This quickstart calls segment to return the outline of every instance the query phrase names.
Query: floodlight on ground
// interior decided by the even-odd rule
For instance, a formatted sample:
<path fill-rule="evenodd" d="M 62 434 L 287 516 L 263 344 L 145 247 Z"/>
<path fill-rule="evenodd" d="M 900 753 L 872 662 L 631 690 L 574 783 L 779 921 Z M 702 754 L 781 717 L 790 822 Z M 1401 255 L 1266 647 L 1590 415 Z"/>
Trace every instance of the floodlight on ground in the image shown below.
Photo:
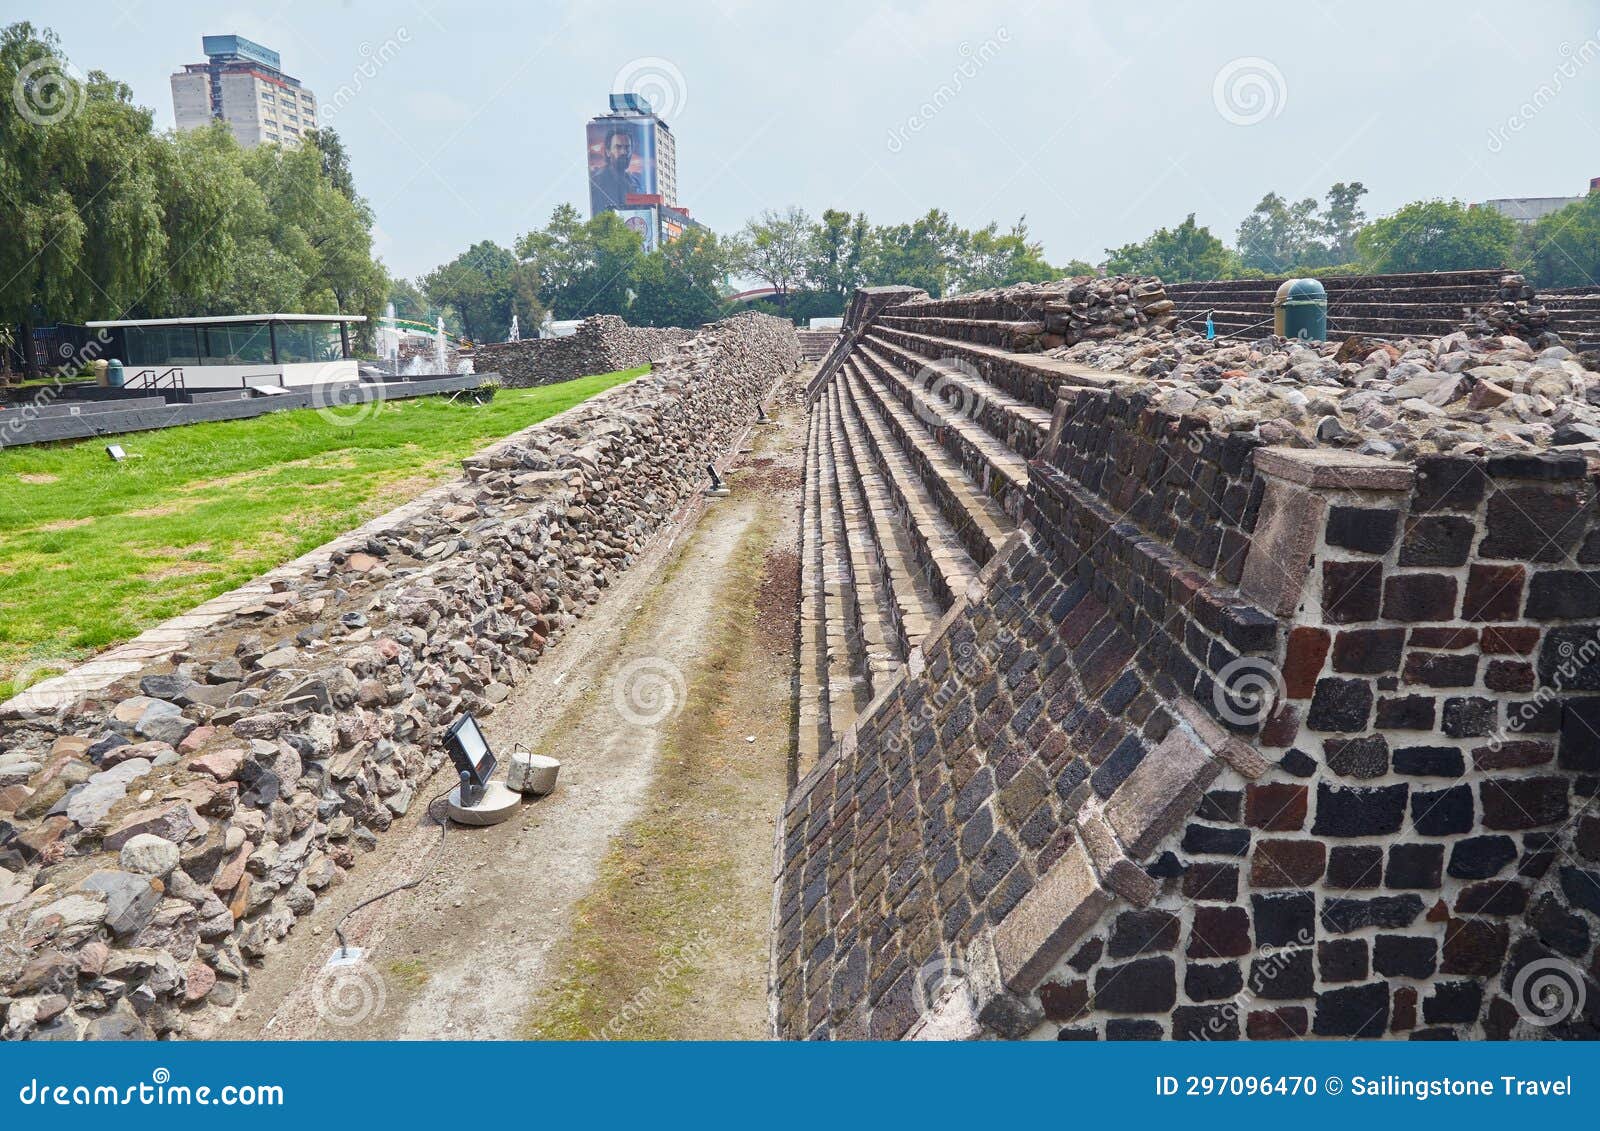
<path fill-rule="evenodd" d="M 706 469 L 711 481 L 709 486 L 705 489 L 704 494 L 710 497 L 727 497 L 731 492 L 718 473 L 713 464 L 707 464 Z"/>
<path fill-rule="evenodd" d="M 465 825 L 491 825 L 507 819 L 513 814 L 520 797 L 504 785 L 490 780 L 497 762 L 475 718 L 470 714 L 463 714 L 444 734 L 443 743 L 457 771 L 459 782 L 447 801 L 450 819 Z"/>

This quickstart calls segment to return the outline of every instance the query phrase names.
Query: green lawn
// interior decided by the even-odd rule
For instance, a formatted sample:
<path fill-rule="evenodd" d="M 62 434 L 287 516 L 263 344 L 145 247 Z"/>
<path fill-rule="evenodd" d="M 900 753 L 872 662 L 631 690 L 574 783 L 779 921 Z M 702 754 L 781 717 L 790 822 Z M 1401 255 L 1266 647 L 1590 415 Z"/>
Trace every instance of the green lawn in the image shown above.
<path fill-rule="evenodd" d="M 119 464 L 109 458 L 100 439 L 0 451 L 0 700 L 22 688 L 10 686 L 23 667 L 33 681 L 192 607 L 363 523 L 457 473 L 461 457 L 647 371 L 648 366 L 534 389 L 502 389 L 490 405 L 479 407 L 432 397 L 392 402 L 354 424 L 326 418 L 315 410 L 277 412 L 251 420 L 201 424 L 115 437 L 133 458 Z"/>

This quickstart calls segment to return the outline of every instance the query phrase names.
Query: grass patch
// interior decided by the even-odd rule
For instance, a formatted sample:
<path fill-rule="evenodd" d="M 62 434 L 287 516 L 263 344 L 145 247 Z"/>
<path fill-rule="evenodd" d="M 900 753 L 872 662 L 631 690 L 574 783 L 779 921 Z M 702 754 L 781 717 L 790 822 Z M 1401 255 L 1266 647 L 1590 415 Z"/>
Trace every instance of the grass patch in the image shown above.
<path fill-rule="evenodd" d="M 389 971 L 399 984 L 410 990 L 418 990 L 425 986 L 431 978 L 430 969 L 425 962 L 416 959 L 394 960 L 389 965 Z"/>
<path fill-rule="evenodd" d="M 775 526 L 765 507 L 740 538 L 722 582 L 708 653 L 692 679 L 684 706 L 663 737 L 648 809 L 620 835 L 603 860 L 594 888 L 575 908 L 571 929 L 558 951 L 555 985 L 535 1007 L 520 1035 L 529 1039 L 686 1039 L 690 1000 L 708 976 L 706 968 L 731 949 L 746 917 L 727 904 L 735 895 L 740 861 L 720 817 L 739 810 L 740 776 L 753 773 L 743 735 L 749 723 L 751 673 L 758 662 L 755 600 Z M 770 714 L 770 703 L 755 708 Z"/>
<path fill-rule="evenodd" d="M 491 404 L 479 407 L 432 397 L 392 402 L 351 426 L 308 410 L 281 411 L 249 420 L 197 424 L 117 438 L 136 459 L 114 463 L 98 439 L 0 451 L 0 700 L 19 690 L 12 677 L 43 658 L 66 663 L 128 638 L 331 539 L 457 473 L 461 457 L 647 371 L 648 366 L 536 388 L 501 390 Z"/>

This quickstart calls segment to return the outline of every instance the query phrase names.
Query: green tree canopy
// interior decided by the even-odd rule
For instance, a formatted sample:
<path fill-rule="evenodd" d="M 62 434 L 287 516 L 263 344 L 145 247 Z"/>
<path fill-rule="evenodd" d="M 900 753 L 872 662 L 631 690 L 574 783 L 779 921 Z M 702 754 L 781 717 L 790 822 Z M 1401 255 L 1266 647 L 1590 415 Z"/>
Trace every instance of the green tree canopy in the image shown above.
<path fill-rule="evenodd" d="M 1543 217 L 1525 233 L 1526 247 L 1522 259 L 1530 279 L 1538 287 L 1595 286 L 1600 277 L 1600 192 L 1591 194 L 1553 214 Z"/>
<path fill-rule="evenodd" d="M 1226 278 L 1237 264 L 1237 257 L 1206 227 L 1197 225 L 1191 212 L 1182 223 L 1173 229 L 1161 228 L 1143 241 L 1108 250 L 1107 271 L 1113 274 L 1154 274 L 1169 282 L 1199 281 Z"/>
<path fill-rule="evenodd" d="M 1518 234 L 1516 222 L 1487 207 L 1466 205 L 1458 200 L 1427 200 L 1412 203 L 1362 229 L 1355 242 L 1364 270 L 1376 273 L 1420 272 L 1502 267 L 1510 262 Z"/>

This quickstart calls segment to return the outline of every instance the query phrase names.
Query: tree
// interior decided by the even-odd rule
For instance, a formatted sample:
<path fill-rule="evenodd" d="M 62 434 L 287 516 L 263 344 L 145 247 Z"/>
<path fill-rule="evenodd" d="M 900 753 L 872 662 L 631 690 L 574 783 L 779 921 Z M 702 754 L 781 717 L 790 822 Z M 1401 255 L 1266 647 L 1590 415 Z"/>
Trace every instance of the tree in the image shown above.
<path fill-rule="evenodd" d="M 1364 270 L 1376 273 L 1421 272 L 1502 267 L 1509 261 L 1517 238 L 1517 223 L 1489 208 L 1466 205 L 1458 200 L 1427 200 L 1412 203 L 1364 228 L 1356 238 L 1356 247 Z"/>
<path fill-rule="evenodd" d="M 427 321 L 429 314 L 429 306 L 428 301 L 419 286 L 412 281 L 402 278 L 392 278 L 387 301 L 394 304 L 397 318 L 419 321 Z"/>
<path fill-rule="evenodd" d="M 1059 273 L 1044 259 L 1042 245 L 1029 239 L 1025 216 L 1020 218 L 1007 233 L 999 234 L 996 223 L 991 223 L 967 236 L 961 262 L 964 266 L 959 285 L 965 291 L 1007 286 L 1022 282 L 1043 282 L 1057 277 Z"/>
<path fill-rule="evenodd" d="M 757 218 L 747 222 L 734 245 L 733 264 L 734 268 L 764 281 L 774 289 L 779 309 L 786 309 L 788 293 L 805 279 L 808 251 L 812 243 L 812 230 L 810 218 L 803 209 L 792 206 L 783 211 L 766 210 Z"/>
<path fill-rule="evenodd" d="M 970 241 L 970 234 L 953 223 L 943 210 L 931 209 L 924 216 L 910 224 L 874 227 L 867 257 L 867 276 L 878 285 L 897 284 L 919 287 L 936 298 L 958 289 L 963 270 L 961 263 Z"/>
<path fill-rule="evenodd" d="M 1226 278 L 1237 264 L 1237 257 L 1205 227 L 1197 226 L 1193 212 L 1175 229 L 1161 228 L 1143 241 L 1116 249 L 1108 249 L 1107 272 L 1113 274 L 1154 274 L 1169 282 L 1199 281 Z"/>
<path fill-rule="evenodd" d="M 348 156 L 338 135 L 330 126 L 307 130 L 303 136 L 304 141 L 315 147 L 319 153 L 322 175 L 332 186 L 348 198 L 354 200 L 356 196 L 353 177 L 349 163 Z"/>
<path fill-rule="evenodd" d="M 463 334 L 472 340 L 499 341 L 507 337 L 512 314 L 513 274 L 519 264 L 511 251 L 486 240 L 476 244 L 450 262 L 437 268 L 422 279 L 422 288 L 429 301 L 440 307 L 448 307 L 459 318 Z"/>
<path fill-rule="evenodd" d="M 1312 266 L 1323 250 L 1319 240 L 1323 223 L 1317 216 L 1317 201 L 1309 197 L 1292 205 L 1275 192 L 1268 192 L 1240 225 L 1237 235 L 1237 249 L 1242 266 L 1277 274 L 1299 265 Z"/>
<path fill-rule="evenodd" d="M 1596 279 L 1600 279 L 1600 192 L 1591 194 L 1540 220 L 1524 233 L 1526 247 L 1521 259 L 1532 283 L 1538 287 L 1596 286 Z"/>
<path fill-rule="evenodd" d="M 708 230 L 691 228 L 678 239 L 637 259 L 631 284 L 636 296 L 629 309 L 629 320 L 637 325 L 694 327 L 717 319 L 725 311 L 729 254 L 716 235 Z"/>
<path fill-rule="evenodd" d="M 864 213 L 857 213 L 853 218 L 849 212 L 830 209 L 824 211 L 819 222 L 812 227 L 804 272 L 809 288 L 839 297 L 841 305 L 857 287 L 864 284 L 863 261 L 871 231 Z"/>
<path fill-rule="evenodd" d="M 1366 221 L 1366 215 L 1359 202 L 1368 190 L 1361 182 L 1340 182 L 1334 184 L 1326 195 L 1322 223 L 1329 259 L 1332 264 L 1349 264 L 1357 258 L 1356 240 Z"/>
<path fill-rule="evenodd" d="M 22 21 L 0 31 L 0 147 L 0 291 L 0 318 L 18 324 L 27 372 L 38 374 L 31 329 L 39 316 L 79 320 L 94 314 L 116 314 L 138 302 L 159 276 L 168 255 L 167 222 L 159 179 L 161 163 L 149 112 L 132 105 L 130 89 L 97 71 L 80 81 L 58 49 L 57 37 Z"/>

